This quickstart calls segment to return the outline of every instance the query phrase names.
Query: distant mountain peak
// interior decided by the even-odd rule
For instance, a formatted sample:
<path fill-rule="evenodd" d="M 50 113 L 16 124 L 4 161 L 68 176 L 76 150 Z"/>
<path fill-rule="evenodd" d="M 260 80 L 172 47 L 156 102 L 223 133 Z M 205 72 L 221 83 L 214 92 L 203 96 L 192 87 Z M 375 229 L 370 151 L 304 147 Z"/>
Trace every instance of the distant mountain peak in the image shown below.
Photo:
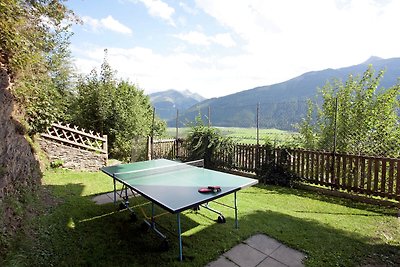
<path fill-rule="evenodd" d="M 207 99 L 202 96 L 196 93 L 194 93 L 187 89 L 185 89 L 185 90 L 181 92 L 181 93 L 187 97 L 192 98 L 198 101 L 199 102 L 204 100 Z"/>
<path fill-rule="evenodd" d="M 377 61 L 383 60 L 384 59 L 376 56 L 372 56 L 369 58 L 364 62 L 361 64 L 371 64 L 376 62 Z"/>
<path fill-rule="evenodd" d="M 153 105 L 156 109 L 156 113 L 158 114 L 161 119 L 169 120 L 170 119 L 175 118 L 176 114 L 176 110 L 183 111 L 200 102 L 205 100 L 205 98 L 196 93 L 193 93 L 188 90 L 180 91 L 173 89 L 169 89 L 169 90 L 153 93 L 149 95 L 151 101 Z"/>

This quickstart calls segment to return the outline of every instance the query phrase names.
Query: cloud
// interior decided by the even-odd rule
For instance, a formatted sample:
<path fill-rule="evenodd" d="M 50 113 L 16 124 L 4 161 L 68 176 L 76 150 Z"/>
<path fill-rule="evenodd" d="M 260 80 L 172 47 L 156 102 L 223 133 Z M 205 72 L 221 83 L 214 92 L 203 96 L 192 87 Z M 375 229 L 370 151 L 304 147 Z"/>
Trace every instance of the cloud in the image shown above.
<path fill-rule="evenodd" d="M 149 48 L 136 46 L 127 49 L 116 47 L 108 47 L 108 61 L 113 69 L 117 70 L 117 76 L 121 78 L 126 79 L 136 84 L 148 94 L 154 92 L 174 88 L 172 89 L 183 90 L 188 89 L 205 97 L 213 97 L 226 95 L 233 92 L 247 89 L 262 85 L 266 85 L 265 81 L 266 73 L 273 73 L 275 67 L 260 63 L 255 63 L 252 56 L 247 55 L 231 56 L 206 56 L 179 51 L 165 55 Z M 80 71 L 86 74 L 90 72 L 93 68 L 99 69 L 104 55 L 104 51 L 103 47 L 93 46 L 85 47 L 74 47 L 73 52 L 76 56 L 76 65 Z"/>
<path fill-rule="evenodd" d="M 149 14 L 154 17 L 158 17 L 168 22 L 170 25 L 175 26 L 175 24 L 172 18 L 173 13 L 174 14 L 175 10 L 166 3 L 160 0 L 138 0 L 141 2 L 145 5 L 148 10 Z"/>
<path fill-rule="evenodd" d="M 194 45 L 205 46 L 209 46 L 213 43 L 218 44 L 226 48 L 233 47 L 236 45 L 235 41 L 234 41 L 229 33 L 217 34 L 213 36 L 208 36 L 201 32 L 195 31 L 191 31 L 187 33 L 183 33 L 175 35 L 174 36 L 184 41 Z"/>
<path fill-rule="evenodd" d="M 232 38 L 230 34 L 231 33 L 224 33 L 222 34 L 218 34 L 213 37 L 212 36 L 212 40 L 216 43 L 228 48 L 236 46 L 236 44 L 234 40 Z"/>
<path fill-rule="evenodd" d="M 191 44 L 197 45 L 206 46 L 210 45 L 210 39 L 204 34 L 200 32 L 192 31 L 191 32 L 184 34 L 178 34 L 174 36 L 176 37 Z"/>
<path fill-rule="evenodd" d="M 399 55 L 396 49 L 400 44 L 400 38 L 396 33 L 395 25 L 400 25 L 400 17 L 394 13 L 400 9 L 399 1 L 383 1 L 379 1 L 347 0 L 335 0 L 325 1 L 315 0 L 299 1 L 295 0 L 267 1 L 250 0 L 246 1 L 215 0 L 196 0 L 196 7 L 216 20 L 219 24 L 237 37 L 246 53 L 238 57 L 242 59 L 246 58 L 255 65 L 265 66 L 264 60 L 275 66 L 275 71 L 267 75 L 272 77 L 271 81 L 276 81 L 283 77 L 289 78 L 307 71 L 330 67 L 341 67 L 364 61 L 372 55 L 387 57 Z"/>
<path fill-rule="evenodd" d="M 87 25 L 91 27 L 92 30 L 97 31 L 104 29 L 106 29 L 115 32 L 128 35 L 132 34 L 132 30 L 115 19 L 110 15 L 105 18 L 100 19 L 96 19 L 89 16 L 86 16 L 82 17 L 82 21 Z"/>
<path fill-rule="evenodd" d="M 179 6 L 187 13 L 191 15 L 197 15 L 198 13 L 199 12 L 195 9 L 190 7 L 185 3 L 183 2 L 179 2 Z"/>
<path fill-rule="evenodd" d="M 110 14 L 109 16 L 100 20 L 100 21 L 103 26 L 104 27 L 112 31 L 124 34 L 132 34 L 132 30 L 128 27 L 124 25 L 118 21 L 114 19 Z"/>
<path fill-rule="evenodd" d="M 268 1 L 250 0 L 246 1 L 196 0 L 197 19 L 206 19 L 200 24 L 187 24 L 183 27 L 186 31 L 179 34 L 165 32 L 165 43 L 150 48 L 145 45 L 122 49 L 116 43 L 113 47 L 107 46 L 110 65 L 117 70 L 119 77 L 126 78 L 136 83 L 148 93 L 171 88 L 179 90 L 189 89 L 207 97 L 221 96 L 243 90 L 284 81 L 308 71 L 343 67 L 363 62 L 372 55 L 386 58 L 399 56 L 400 36 L 396 34 L 400 19 L 398 12 L 400 8 L 400 1 L 387 1 L 385 5 L 363 0 L 314 0 L 300 1 L 296 0 Z M 74 50 L 77 66 L 88 71 L 92 68 L 100 66 L 103 56 L 103 47 L 79 47 L 80 51 Z M 190 45 L 208 49 L 186 49 Z M 93 20 L 94 25 L 102 22 L 99 20 Z M 165 18 L 172 19 L 172 13 Z"/>

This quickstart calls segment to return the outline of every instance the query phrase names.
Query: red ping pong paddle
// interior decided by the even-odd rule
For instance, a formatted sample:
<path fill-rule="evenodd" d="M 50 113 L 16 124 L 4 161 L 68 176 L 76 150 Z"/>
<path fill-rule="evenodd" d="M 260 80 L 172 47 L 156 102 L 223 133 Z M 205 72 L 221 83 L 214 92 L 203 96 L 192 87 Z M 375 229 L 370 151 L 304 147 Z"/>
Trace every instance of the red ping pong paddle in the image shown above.
<path fill-rule="evenodd" d="M 209 193 L 213 192 L 216 193 L 221 191 L 221 190 L 220 186 L 207 186 L 209 187 L 205 188 L 206 187 L 198 189 L 198 192 L 203 193 Z"/>
<path fill-rule="evenodd" d="M 199 187 L 198 192 L 203 193 L 208 193 L 212 192 L 212 190 L 208 188 L 200 188 Z"/>

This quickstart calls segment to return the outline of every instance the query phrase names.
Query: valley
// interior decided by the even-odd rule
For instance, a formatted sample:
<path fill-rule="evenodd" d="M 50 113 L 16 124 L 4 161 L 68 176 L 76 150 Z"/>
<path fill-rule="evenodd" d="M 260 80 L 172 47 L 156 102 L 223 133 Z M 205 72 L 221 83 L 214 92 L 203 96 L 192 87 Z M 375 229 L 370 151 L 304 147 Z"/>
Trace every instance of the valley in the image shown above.
<path fill-rule="evenodd" d="M 257 129 L 252 127 L 251 128 L 231 127 L 215 127 L 220 131 L 223 136 L 229 137 L 233 140 L 238 143 L 249 144 L 257 144 Z M 285 143 L 293 141 L 293 139 L 299 134 L 295 132 L 276 129 L 259 129 L 259 144 L 264 145 L 267 139 L 273 145 L 281 145 Z M 183 127 L 178 129 L 178 137 L 185 139 L 190 131 L 190 127 Z M 176 127 L 167 127 L 167 138 L 176 138 Z"/>

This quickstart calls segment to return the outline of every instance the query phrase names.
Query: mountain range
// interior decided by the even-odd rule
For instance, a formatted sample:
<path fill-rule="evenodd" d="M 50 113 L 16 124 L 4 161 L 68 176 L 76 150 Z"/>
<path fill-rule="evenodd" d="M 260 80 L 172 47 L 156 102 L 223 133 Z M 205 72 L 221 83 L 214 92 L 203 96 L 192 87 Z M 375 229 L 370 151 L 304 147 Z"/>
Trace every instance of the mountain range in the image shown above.
<path fill-rule="evenodd" d="M 307 107 L 307 99 L 315 99 L 319 88 L 323 87 L 327 82 L 331 82 L 335 79 L 345 81 L 351 73 L 353 76 L 362 75 L 371 64 L 376 73 L 381 70 L 386 70 L 379 86 L 389 88 L 397 83 L 400 76 L 400 58 L 383 59 L 376 57 L 372 57 L 360 64 L 337 69 L 330 69 L 308 72 L 284 82 L 250 89 L 218 98 L 205 99 L 198 95 L 186 91 L 182 93 L 173 90 L 157 93 L 160 97 L 164 93 L 163 101 L 158 101 L 154 94 L 150 95 L 152 102 L 161 118 L 167 120 L 169 126 L 176 126 L 176 109 L 179 109 L 179 128 L 192 121 L 200 114 L 204 116 L 210 114 L 210 120 L 213 126 L 238 127 L 256 127 L 257 109 L 259 116 L 259 127 L 264 128 L 274 128 L 286 130 L 293 130 L 294 124 L 299 123 L 306 113 Z M 164 112 L 158 112 L 157 106 Z"/>
<path fill-rule="evenodd" d="M 193 93 L 188 90 L 182 92 L 175 90 L 171 89 L 169 90 L 163 91 L 150 94 L 149 96 L 154 108 L 155 108 L 157 115 L 162 119 L 168 121 L 173 120 L 174 122 L 176 118 L 177 110 L 183 112 L 185 111 L 194 105 L 205 100 L 206 99 L 198 94 Z"/>

